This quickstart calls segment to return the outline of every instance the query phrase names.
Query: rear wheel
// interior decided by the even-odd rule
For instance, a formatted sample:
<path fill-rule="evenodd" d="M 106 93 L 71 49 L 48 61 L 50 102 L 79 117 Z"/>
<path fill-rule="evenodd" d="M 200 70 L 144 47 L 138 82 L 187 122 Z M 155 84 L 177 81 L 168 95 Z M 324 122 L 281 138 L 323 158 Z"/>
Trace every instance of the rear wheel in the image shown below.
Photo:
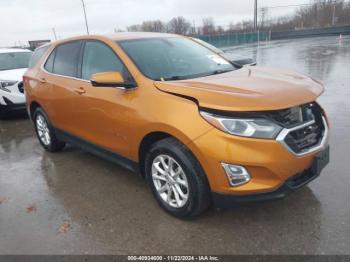
<path fill-rule="evenodd" d="M 148 153 L 145 160 L 146 176 L 153 193 L 159 204 L 163 209 L 172 215 L 181 218 L 193 218 L 197 216 L 207 209 L 211 203 L 209 186 L 204 173 L 199 163 L 188 149 L 182 144 L 174 138 L 167 138 L 153 144 Z"/>
<path fill-rule="evenodd" d="M 41 108 L 37 108 L 34 113 L 34 120 L 35 130 L 40 143 L 46 150 L 51 152 L 55 152 L 59 151 L 63 149 L 65 145 L 65 142 L 58 140 L 55 134 L 54 129 L 50 123 L 46 114 Z"/>

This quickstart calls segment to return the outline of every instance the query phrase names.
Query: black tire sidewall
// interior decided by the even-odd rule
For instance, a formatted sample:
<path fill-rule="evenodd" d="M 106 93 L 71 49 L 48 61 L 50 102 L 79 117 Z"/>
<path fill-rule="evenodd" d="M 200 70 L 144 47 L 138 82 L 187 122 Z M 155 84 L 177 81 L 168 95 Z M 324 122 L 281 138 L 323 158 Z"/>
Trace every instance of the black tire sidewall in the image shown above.
<path fill-rule="evenodd" d="M 160 206 L 166 211 L 172 215 L 176 217 L 183 218 L 190 218 L 194 215 L 195 211 L 200 204 L 199 201 L 199 192 L 200 188 L 198 179 L 204 179 L 201 177 L 201 170 L 199 170 L 194 161 L 198 161 L 188 154 L 189 152 L 184 151 L 183 145 L 167 145 L 167 143 L 161 143 L 164 141 L 161 141 L 152 146 L 149 152 L 146 157 L 145 164 L 146 178 L 148 183 L 151 188 L 152 192 Z M 189 197 L 187 203 L 183 207 L 179 208 L 175 208 L 168 205 L 160 196 L 155 187 L 152 177 L 152 164 L 154 159 L 161 154 L 169 155 L 176 160 L 183 170 L 188 181 L 189 185 Z"/>
<path fill-rule="evenodd" d="M 53 126 L 52 126 L 46 113 L 41 108 L 37 108 L 34 113 L 33 116 L 33 120 L 36 134 L 38 139 L 40 143 L 47 151 L 54 152 L 59 150 L 64 147 L 64 143 L 58 140 L 56 137 Z M 45 145 L 41 140 L 38 133 L 37 124 L 36 122 L 37 118 L 40 114 L 45 120 L 47 124 L 48 130 L 49 128 L 50 139 L 50 143 L 49 145 Z"/>

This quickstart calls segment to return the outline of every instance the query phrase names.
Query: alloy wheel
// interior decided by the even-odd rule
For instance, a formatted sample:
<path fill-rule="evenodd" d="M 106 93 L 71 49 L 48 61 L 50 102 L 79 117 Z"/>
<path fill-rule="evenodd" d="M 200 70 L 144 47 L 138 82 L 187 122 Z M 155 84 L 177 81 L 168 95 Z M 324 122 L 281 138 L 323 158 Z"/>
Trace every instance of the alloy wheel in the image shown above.
<path fill-rule="evenodd" d="M 43 116 L 39 114 L 36 119 L 36 126 L 38 134 L 40 140 L 45 146 L 49 146 L 51 142 L 50 129 L 49 131 L 48 125 L 46 120 Z"/>
<path fill-rule="evenodd" d="M 185 173 L 180 165 L 175 159 L 168 155 L 163 154 L 158 156 L 153 160 L 152 167 L 152 179 L 157 192 L 163 201 L 173 208 L 180 208 L 184 206 L 187 202 L 189 198 L 190 189 L 187 177 Z"/>

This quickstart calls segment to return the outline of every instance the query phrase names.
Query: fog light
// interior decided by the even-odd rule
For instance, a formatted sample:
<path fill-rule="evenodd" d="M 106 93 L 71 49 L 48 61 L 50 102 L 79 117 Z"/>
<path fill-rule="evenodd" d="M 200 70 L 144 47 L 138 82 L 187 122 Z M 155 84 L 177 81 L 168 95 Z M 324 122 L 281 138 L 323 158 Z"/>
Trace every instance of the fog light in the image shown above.
<path fill-rule="evenodd" d="M 231 186 L 238 186 L 246 183 L 250 181 L 251 178 L 248 172 L 245 168 L 241 166 L 222 163 L 222 165 L 225 171 L 228 178 L 229 182 Z"/>

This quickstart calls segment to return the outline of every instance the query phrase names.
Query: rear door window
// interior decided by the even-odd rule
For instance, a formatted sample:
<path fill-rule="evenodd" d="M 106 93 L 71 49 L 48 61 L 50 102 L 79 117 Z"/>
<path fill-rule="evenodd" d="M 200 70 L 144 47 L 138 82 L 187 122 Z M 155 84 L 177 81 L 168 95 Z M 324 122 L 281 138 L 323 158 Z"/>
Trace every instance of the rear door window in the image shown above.
<path fill-rule="evenodd" d="M 40 47 L 36 49 L 35 49 L 34 53 L 33 53 L 29 63 L 29 68 L 33 68 L 38 62 L 44 54 L 48 49 L 51 46 L 49 45 L 45 45 L 47 46 Z"/>
<path fill-rule="evenodd" d="M 50 72 L 51 74 L 53 71 L 53 67 L 54 61 L 56 50 L 54 50 L 50 55 L 47 60 L 44 67 L 46 71 Z"/>
<path fill-rule="evenodd" d="M 79 72 L 78 67 L 81 47 L 82 45 L 82 41 L 73 41 L 75 42 L 70 42 L 59 45 L 55 50 L 55 55 L 52 72 L 56 74 L 65 76 L 74 77 L 79 77 L 78 70 Z"/>

